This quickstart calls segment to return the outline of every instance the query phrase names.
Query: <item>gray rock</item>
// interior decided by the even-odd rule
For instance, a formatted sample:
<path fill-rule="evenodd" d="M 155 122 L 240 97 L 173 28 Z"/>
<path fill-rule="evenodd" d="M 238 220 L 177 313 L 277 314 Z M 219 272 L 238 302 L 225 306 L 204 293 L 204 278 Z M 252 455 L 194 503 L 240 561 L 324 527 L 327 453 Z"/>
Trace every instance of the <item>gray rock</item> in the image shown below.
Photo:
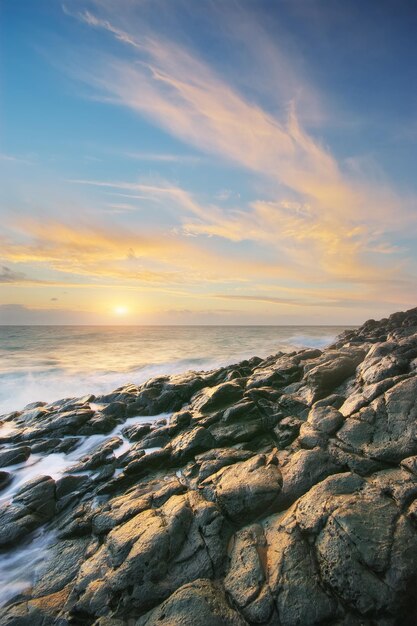
<path fill-rule="evenodd" d="M 31 453 L 30 447 L 26 446 L 22 446 L 3 451 L 0 451 L 0 467 L 5 467 L 25 462 L 29 457 Z"/>
<path fill-rule="evenodd" d="M 187 431 L 173 439 L 171 443 L 171 450 L 172 458 L 177 461 L 183 461 L 195 455 L 200 452 L 210 449 L 215 446 L 215 440 L 210 432 L 205 428 L 201 426 L 198 426 Z"/>
<path fill-rule="evenodd" d="M 0 547 L 10 546 L 25 538 L 27 534 L 34 530 L 49 520 L 54 516 L 56 507 L 55 494 L 55 483 L 52 478 L 45 476 L 41 476 L 30 481 L 24 484 L 20 490 L 16 493 L 11 504 L 3 504 L 0 508 Z"/>
<path fill-rule="evenodd" d="M 179 589 L 159 607 L 136 622 L 136 626 L 158 626 L 165 623 L 171 626 L 243 626 L 248 623 L 235 611 L 228 604 L 224 592 L 220 585 L 208 580 L 201 579 L 185 585 Z"/>
<path fill-rule="evenodd" d="M 220 508 L 229 519 L 237 523 L 244 521 L 248 522 L 257 518 L 261 513 L 265 514 L 273 510 L 282 486 L 282 477 L 277 465 L 276 457 L 272 455 L 268 458 L 264 455 L 258 455 L 247 460 L 222 469 L 202 482 L 200 486 L 205 496 L 217 502 Z"/>

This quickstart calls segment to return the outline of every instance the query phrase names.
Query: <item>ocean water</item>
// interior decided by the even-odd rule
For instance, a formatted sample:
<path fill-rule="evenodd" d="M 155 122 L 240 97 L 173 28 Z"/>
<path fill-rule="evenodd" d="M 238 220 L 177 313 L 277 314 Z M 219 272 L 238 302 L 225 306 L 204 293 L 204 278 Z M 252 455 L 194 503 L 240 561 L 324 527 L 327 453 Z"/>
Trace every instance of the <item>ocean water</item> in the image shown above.
<path fill-rule="evenodd" d="M 155 375 L 185 372 L 189 370 L 205 370 L 233 363 L 256 355 L 263 358 L 281 351 L 287 352 L 305 347 L 323 348 L 347 327 L 333 326 L 116 326 L 112 327 L 68 326 L 0 326 L 0 414 L 20 409 L 30 402 L 41 401 L 50 402 L 61 398 L 104 393 L 130 382 L 138 384 Z"/>

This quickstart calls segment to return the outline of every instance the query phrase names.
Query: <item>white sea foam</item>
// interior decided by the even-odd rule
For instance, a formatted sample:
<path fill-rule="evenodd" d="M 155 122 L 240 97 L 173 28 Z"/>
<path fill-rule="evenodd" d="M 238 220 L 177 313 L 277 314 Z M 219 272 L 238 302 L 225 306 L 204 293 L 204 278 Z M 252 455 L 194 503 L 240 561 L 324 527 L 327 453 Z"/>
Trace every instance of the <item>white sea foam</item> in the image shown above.
<path fill-rule="evenodd" d="M 54 540 L 54 533 L 42 529 L 33 535 L 28 541 L 0 556 L 0 606 L 2 606 L 12 598 L 18 594 L 23 592 L 32 584 L 37 572 L 38 568 L 44 563 L 48 548 Z"/>

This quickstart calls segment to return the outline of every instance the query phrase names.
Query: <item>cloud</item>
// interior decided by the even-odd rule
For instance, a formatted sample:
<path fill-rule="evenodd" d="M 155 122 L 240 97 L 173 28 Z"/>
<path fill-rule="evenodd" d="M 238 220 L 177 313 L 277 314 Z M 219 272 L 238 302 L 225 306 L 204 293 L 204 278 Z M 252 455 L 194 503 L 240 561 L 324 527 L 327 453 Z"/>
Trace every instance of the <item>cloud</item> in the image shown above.
<path fill-rule="evenodd" d="M 2 153 L 0 153 L 0 161 L 5 161 L 13 163 L 18 163 L 26 165 L 32 165 L 32 161 L 26 158 L 18 157 L 13 155 Z"/>
<path fill-rule="evenodd" d="M 51 219 L 39 221 L 29 218 L 8 222 L 8 232 L 0 236 L 0 245 L 3 258 L 12 263 L 29 263 L 42 265 L 64 274 L 72 274 L 72 284 L 75 276 L 84 277 L 92 284 L 110 278 L 121 281 L 125 284 L 152 284 L 169 287 L 175 285 L 183 289 L 211 283 L 246 282 L 263 272 L 276 277 L 282 270 L 259 261 L 232 255 L 207 248 L 191 239 L 171 231 L 155 231 L 143 235 L 138 227 L 124 228 L 116 224 L 103 222 L 99 225 L 80 220 L 74 225 Z M 58 284 L 57 280 L 47 284 Z"/>
<path fill-rule="evenodd" d="M 323 215 L 314 211 L 311 203 L 294 201 L 254 201 L 247 207 L 224 209 L 212 203 L 202 203 L 192 194 L 183 188 L 165 183 L 156 185 L 119 181 L 73 180 L 74 183 L 131 192 L 120 195 L 159 203 L 172 212 L 181 222 L 183 232 L 188 235 L 218 237 L 236 244 L 246 241 L 269 247 L 275 254 L 270 258 L 279 268 L 286 267 L 286 275 L 290 277 L 318 282 L 328 279 L 335 279 L 345 282 L 367 282 L 377 280 L 381 273 L 381 265 L 389 256 L 390 267 L 384 266 L 385 279 L 403 271 L 404 263 L 394 259 L 402 249 L 384 240 L 383 233 L 371 232 L 366 222 L 342 221 L 335 215 L 329 212 Z"/>
<path fill-rule="evenodd" d="M 188 155 L 160 153 L 138 152 L 127 152 L 123 155 L 134 160 L 147 161 L 165 163 L 172 163 L 195 164 L 202 162 L 202 157 L 194 155 Z"/>
<path fill-rule="evenodd" d="M 134 28 L 126 30 L 110 20 L 84 11 L 79 18 L 92 27 L 105 30 L 130 50 L 132 58 L 107 58 L 84 75 L 84 79 L 114 101 L 149 118 L 182 140 L 204 152 L 213 154 L 254 172 L 266 181 L 265 187 L 274 190 L 275 198 L 255 201 L 249 206 L 223 212 L 213 205 L 203 207 L 180 188 L 146 189 L 143 185 L 119 186 L 126 190 L 169 195 L 193 215 L 192 219 L 184 220 L 184 230 L 191 235 L 217 236 L 235 242 L 247 240 L 274 245 L 279 249 L 278 257 L 289 266 L 289 275 L 297 268 L 312 277 L 316 271 L 320 280 L 327 276 L 346 282 L 375 279 L 382 274 L 402 272 L 404 263 L 394 262 L 389 269 L 384 257 L 399 252 L 390 242 L 391 233 L 415 225 L 415 218 L 408 209 L 415 199 L 401 197 L 380 179 L 375 183 L 343 169 L 325 145 L 306 131 L 298 117 L 294 98 L 280 94 L 286 104 L 275 114 L 249 99 L 192 51 L 145 27 L 139 40 L 134 34 Z M 275 72 L 282 68 L 294 93 L 303 87 L 302 78 L 297 81 L 285 52 L 266 39 L 257 54 L 274 64 Z M 316 94 L 309 84 L 304 92 Z"/>
<path fill-rule="evenodd" d="M 26 279 L 26 275 L 21 272 L 16 272 L 12 270 L 6 266 L 2 266 L 0 269 L 0 283 L 11 283 L 20 282 Z"/>
<path fill-rule="evenodd" d="M 25 273 L 14 270 L 4 265 L 0 267 L 0 284 L 25 283 L 41 283 L 45 282 L 37 279 L 28 277 Z"/>
<path fill-rule="evenodd" d="M 92 324 L 97 323 L 97 315 L 89 312 L 63 309 L 59 309 L 37 308 L 24 305 L 11 303 L 0 305 L 0 325 L 38 325 L 61 324 Z"/>
<path fill-rule="evenodd" d="M 353 297 L 348 293 L 344 292 L 340 293 L 327 294 L 322 292 L 317 293 L 315 299 L 308 297 L 308 292 L 303 294 L 304 297 L 295 298 L 275 297 L 263 295 L 243 294 L 238 295 L 230 294 L 216 294 L 214 298 L 233 301 L 252 302 L 256 302 L 287 307 L 299 307 L 303 308 L 307 307 L 334 308 L 349 308 L 351 307 L 360 308 L 364 306 L 371 306 L 375 304 L 375 299 L 366 299 L 362 295 Z M 400 300 L 397 293 L 396 300 L 388 297 L 386 300 L 379 298 L 378 305 L 392 305 L 397 303 L 397 305 L 412 306 L 414 302 L 405 288 Z"/>

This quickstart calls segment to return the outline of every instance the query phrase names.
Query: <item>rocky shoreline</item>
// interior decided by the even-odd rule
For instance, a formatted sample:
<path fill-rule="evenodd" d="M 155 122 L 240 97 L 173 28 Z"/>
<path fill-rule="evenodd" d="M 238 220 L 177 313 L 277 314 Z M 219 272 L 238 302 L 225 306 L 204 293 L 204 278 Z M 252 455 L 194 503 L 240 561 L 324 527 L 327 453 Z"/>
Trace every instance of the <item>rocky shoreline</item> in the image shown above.
<path fill-rule="evenodd" d="M 10 594 L 0 613 L 0 624 L 11 626 L 89 625 L 100 626 L 222 626 L 265 625 L 290 626 L 314 624 L 326 626 L 414 625 L 417 618 L 417 308 L 343 333 L 333 345 L 323 351 L 313 349 L 252 359 L 219 370 L 153 378 L 142 386 L 129 385 L 104 396 L 67 399 L 47 405 L 39 402 L 0 418 L 0 563 L 18 550 L 28 550 L 27 570 L 33 569 L 29 550 L 43 541 L 42 564 L 33 578 L 16 593 Z M 33 461 L 44 471 L 26 480 Z"/>

